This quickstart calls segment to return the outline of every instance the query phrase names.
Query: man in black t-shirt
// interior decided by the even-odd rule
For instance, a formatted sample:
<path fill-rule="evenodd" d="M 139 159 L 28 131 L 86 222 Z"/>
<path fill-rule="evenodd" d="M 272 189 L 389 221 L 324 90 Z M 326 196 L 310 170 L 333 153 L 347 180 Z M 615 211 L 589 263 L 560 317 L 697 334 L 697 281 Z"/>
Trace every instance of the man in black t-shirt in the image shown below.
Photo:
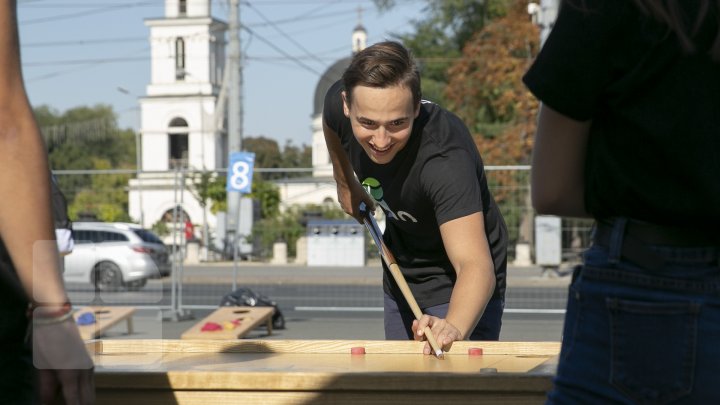
<path fill-rule="evenodd" d="M 382 42 L 357 53 L 340 81 L 334 84 L 326 95 L 323 116 L 323 128 L 338 187 L 338 198 L 344 210 L 362 223 L 358 205 L 362 200 L 371 207 L 380 207 L 386 215 L 385 242 L 394 255 L 418 304 L 426 315 L 417 323 L 387 268 L 384 274 L 385 309 L 385 334 L 387 339 L 421 339 L 424 326 L 430 326 L 439 343 L 446 349 L 456 340 L 498 340 L 505 293 L 507 232 L 505 223 L 488 188 L 481 158 L 469 132 L 459 118 L 435 104 L 421 100 L 419 72 L 407 49 L 397 42 Z M 425 354 L 431 353 L 426 344 Z"/>

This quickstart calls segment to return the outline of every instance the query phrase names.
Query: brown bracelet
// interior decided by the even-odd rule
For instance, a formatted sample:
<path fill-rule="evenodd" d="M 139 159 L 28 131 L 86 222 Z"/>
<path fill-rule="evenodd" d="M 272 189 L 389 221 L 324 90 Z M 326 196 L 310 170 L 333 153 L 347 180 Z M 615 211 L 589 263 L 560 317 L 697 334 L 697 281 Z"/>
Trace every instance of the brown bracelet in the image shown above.
<path fill-rule="evenodd" d="M 61 323 L 67 320 L 72 318 L 73 314 L 72 312 L 68 312 L 64 314 L 56 317 L 48 317 L 42 316 L 44 317 L 36 318 L 36 317 L 32 319 L 33 325 L 45 325 Z"/>
<path fill-rule="evenodd" d="M 34 319 L 57 319 L 65 316 L 68 314 L 72 314 L 72 305 L 68 300 L 59 306 L 59 309 L 50 311 L 38 311 L 39 308 L 48 307 L 56 307 L 56 304 L 45 304 L 31 303 L 28 308 L 28 317 Z"/>

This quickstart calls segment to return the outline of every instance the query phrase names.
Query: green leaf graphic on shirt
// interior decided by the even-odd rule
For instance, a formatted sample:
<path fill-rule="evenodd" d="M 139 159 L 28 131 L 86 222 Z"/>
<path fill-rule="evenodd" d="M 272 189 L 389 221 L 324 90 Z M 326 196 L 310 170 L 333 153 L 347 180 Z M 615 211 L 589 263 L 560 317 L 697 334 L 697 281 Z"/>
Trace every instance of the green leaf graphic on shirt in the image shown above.
<path fill-rule="evenodd" d="M 371 177 L 369 177 L 363 180 L 362 184 L 366 189 L 369 194 L 377 201 L 381 201 L 383 197 L 383 190 L 378 180 Z"/>

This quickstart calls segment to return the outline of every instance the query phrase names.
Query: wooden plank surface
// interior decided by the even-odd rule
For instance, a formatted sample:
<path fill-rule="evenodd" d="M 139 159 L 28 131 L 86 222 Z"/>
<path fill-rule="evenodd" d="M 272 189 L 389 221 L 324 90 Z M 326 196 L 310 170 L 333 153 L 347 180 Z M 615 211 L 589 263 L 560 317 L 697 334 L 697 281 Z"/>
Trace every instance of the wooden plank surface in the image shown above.
<path fill-rule="evenodd" d="M 109 329 L 121 322 L 125 321 L 127 325 L 127 333 L 132 335 L 133 331 L 132 315 L 136 312 L 134 307 L 111 306 L 89 306 L 87 307 L 82 307 L 73 314 L 76 324 L 78 318 L 84 314 L 89 312 L 93 314 L 95 318 L 95 323 L 86 325 L 78 325 L 78 329 L 81 335 L 82 339 L 86 340 L 95 338 L 101 336 Z"/>
<path fill-rule="evenodd" d="M 205 339 L 217 340 L 240 339 L 260 325 L 265 324 L 269 336 L 272 332 L 272 316 L 274 313 L 274 308 L 270 307 L 232 307 L 228 306 L 219 308 L 197 323 L 181 335 L 181 339 L 186 339 L 207 340 Z M 223 327 L 223 330 L 211 331 L 202 331 L 203 326 L 209 322 L 215 323 Z M 232 325 L 233 320 L 239 322 L 237 325 Z"/>
<path fill-rule="evenodd" d="M 556 359 L 560 346 L 559 342 L 456 342 L 442 360 L 422 354 L 423 342 L 404 341 L 265 340 L 200 341 L 195 340 L 109 340 L 89 342 L 87 346 L 95 361 L 98 400 L 104 403 L 131 403 L 201 405 L 220 403 L 251 403 L 274 405 L 315 404 L 428 404 L 440 402 L 504 404 L 543 403 L 546 393 L 551 388 Z M 366 355 L 352 355 L 349 350 L 354 347 L 365 347 Z M 483 348 L 483 356 L 469 356 L 468 348 Z"/>
<path fill-rule="evenodd" d="M 421 353 L 425 342 L 407 341 L 363 340 L 263 340 L 257 339 L 217 341 L 213 340 L 201 340 L 187 341 L 167 339 L 150 339 L 146 340 L 104 340 L 88 345 L 89 350 L 99 354 L 130 353 L 241 353 L 245 352 L 256 353 L 347 353 L 353 347 L 364 347 L 367 353 L 380 353 L 385 354 L 398 353 L 412 354 Z M 559 353 L 560 342 L 531 342 L 462 341 L 454 343 L 451 349 L 447 351 L 447 355 L 466 355 L 469 348 L 476 347 L 482 348 L 484 354 L 498 354 L 554 356 Z"/>
<path fill-rule="evenodd" d="M 415 392 L 319 391 L 210 391 L 203 392 L 193 391 L 180 391 L 170 392 L 157 390 L 143 392 L 142 398 L 138 400 L 138 393 L 130 390 L 119 390 L 115 391 L 100 392 L 96 399 L 104 405 L 126 405 L 130 403 L 153 405 L 214 405 L 218 404 L 267 405 L 427 405 L 449 404 L 466 405 L 543 405 L 546 401 L 545 391 L 516 393 L 506 392 L 452 392 L 444 391 L 419 393 Z"/>
<path fill-rule="evenodd" d="M 138 388 L 166 386 L 178 389 L 246 389 L 262 387 L 276 389 L 319 389 L 340 374 L 362 376 L 352 386 L 356 389 L 376 387 L 378 383 L 387 385 L 389 381 L 376 380 L 377 376 L 409 374 L 427 380 L 423 386 L 432 387 L 439 375 L 471 375 L 470 388 L 475 388 L 477 375 L 522 374 L 533 375 L 545 365 L 553 362 L 559 351 L 559 343 L 552 342 L 524 343 L 490 342 L 456 342 L 443 360 L 422 354 L 423 343 L 411 341 L 258 341 L 217 342 L 164 340 L 110 340 L 94 346 L 93 353 L 97 372 L 101 374 L 145 375 L 135 383 L 114 381 Z M 472 347 L 482 347 L 484 354 L 480 356 L 470 356 L 467 350 Z M 365 347 L 366 355 L 351 355 L 350 347 Z"/>

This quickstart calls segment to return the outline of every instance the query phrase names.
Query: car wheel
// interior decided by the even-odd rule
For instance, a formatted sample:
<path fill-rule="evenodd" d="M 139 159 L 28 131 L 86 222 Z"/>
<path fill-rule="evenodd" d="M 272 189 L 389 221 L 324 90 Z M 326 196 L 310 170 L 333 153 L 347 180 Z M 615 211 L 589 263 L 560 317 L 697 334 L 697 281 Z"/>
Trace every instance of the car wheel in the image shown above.
<path fill-rule="evenodd" d="M 146 278 L 144 279 L 136 280 L 125 283 L 125 287 L 130 291 L 138 291 L 144 287 L 147 283 L 147 279 Z"/>
<path fill-rule="evenodd" d="M 115 291 L 122 283 L 122 278 L 120 270 L 118 266 L 111 262 L 101 262 L 96 265 L 95 270 L 94 283 L 97 290 L 102 291 Z"/>

